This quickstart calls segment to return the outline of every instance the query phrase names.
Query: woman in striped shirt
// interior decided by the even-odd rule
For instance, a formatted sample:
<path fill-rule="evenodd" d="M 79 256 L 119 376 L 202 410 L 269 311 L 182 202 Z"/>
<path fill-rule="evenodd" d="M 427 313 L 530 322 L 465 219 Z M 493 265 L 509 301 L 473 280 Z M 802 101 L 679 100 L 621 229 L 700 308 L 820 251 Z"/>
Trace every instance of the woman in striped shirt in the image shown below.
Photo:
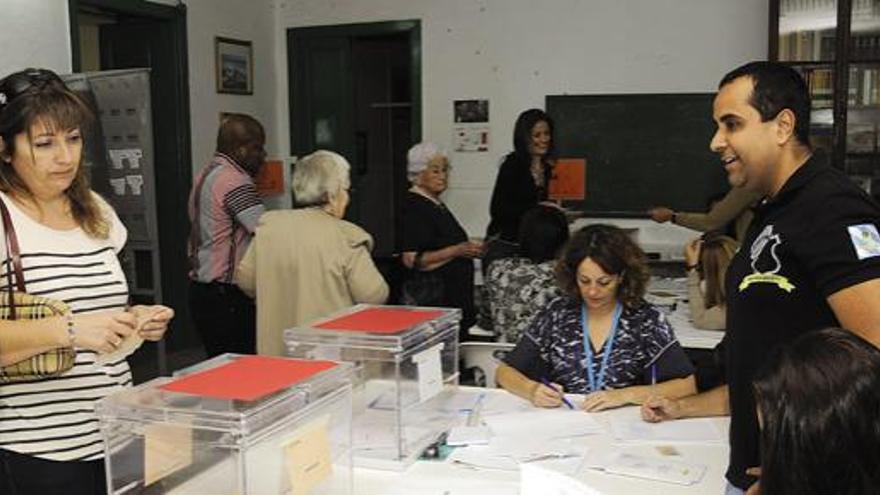
<path fill-rule="evenodd" d="M 127 339 L 160 340 L 174 311 L 164 306 L 128 306 L 128 288 L 116 255 L 126 241 L 126 230 L 110 206 L 89 188 L 86 170 L 82 165 L 82 128 L 93 116 L 86 105 L 50 70 L 28 69 L 0 79 L 0 197 L 7 206 L 18 238 L 27 292 L 66 302 L 70 309 L 69 315 L 29 321 L 0 321 L 0 365 L 10 364 L 56 347 L 72 345 L 77 352 L 74 368 L 58 377 L 0 385 L 0 494 L 105 494 L 103 447 L 94 410 L 94 402 L 131 384 L 131 375 L 124 355 L 115 351 Z M 5 289 L 7 260 L 0 263 L 0 289 Z M 0 253 L 6 253 L 4 241 L 0 240 Z"/>

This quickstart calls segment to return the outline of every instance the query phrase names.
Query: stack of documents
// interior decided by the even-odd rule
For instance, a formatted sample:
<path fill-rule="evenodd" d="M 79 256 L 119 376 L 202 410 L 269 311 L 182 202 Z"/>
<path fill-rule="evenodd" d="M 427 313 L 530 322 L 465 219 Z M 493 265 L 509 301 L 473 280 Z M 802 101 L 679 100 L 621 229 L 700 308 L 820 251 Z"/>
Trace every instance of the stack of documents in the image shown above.
<path fill-rule="evenodd" d="M 457 449 L 450 455 L 449 460 L 476 467 L 492 469 L 517 470 L 522 463 L 549 460 L 569 459 L 578 460 L 583 457 L 585 449 L 583 436 L 601 433 L 604 429 L 590 416 L 582 411 L 563 409 L 531 409 L 527 411 L 484 416 L 483 420 L 493 436 L 487 445 L 473 445 Z M 579 466 L 581 462 L 570 462 L 573 469 Z"/>

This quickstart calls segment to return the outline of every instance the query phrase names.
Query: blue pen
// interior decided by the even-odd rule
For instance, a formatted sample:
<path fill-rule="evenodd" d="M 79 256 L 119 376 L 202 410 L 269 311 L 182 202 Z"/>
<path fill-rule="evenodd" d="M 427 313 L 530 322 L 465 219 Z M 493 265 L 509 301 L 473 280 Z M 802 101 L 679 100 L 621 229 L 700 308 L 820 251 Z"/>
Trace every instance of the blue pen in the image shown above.
<path fill-rule="evenodd" d="M 572 410 L 575 409 L 573 405 L 564 395 L 565 394 L 560 394 L 560 397 L 562 401 L 568 408 Z M 554 390 L 558 390 L 545 378 L 541 378 L 541 382 L 546 386 Z"/>

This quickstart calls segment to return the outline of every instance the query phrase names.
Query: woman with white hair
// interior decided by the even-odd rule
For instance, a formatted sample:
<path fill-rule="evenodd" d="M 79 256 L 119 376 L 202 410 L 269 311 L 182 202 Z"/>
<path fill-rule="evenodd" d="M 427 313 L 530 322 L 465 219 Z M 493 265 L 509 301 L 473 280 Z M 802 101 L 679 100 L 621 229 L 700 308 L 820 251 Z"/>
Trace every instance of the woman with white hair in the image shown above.
<path fill-rule="evenodd" d="M 475 322 L 473 291 L 474 268 L 472 259 L 481 256 L 483 252 L 483 243 L 469 241 L 465 231 L 440 199 L 440 194 L 446 190 L 450 168 L 448 158 L 432 143 L 419 143 L 408 151 L 408 175 L 412 186 L 404 198 L 402 216 L 401 248 L 403 265 L 410 270 L 404 283 L 402 298 L 405 304 L 461 308 L 462 312 L 461 332 L 463 337 L 467 335 L 467 331 Z"/>
<path fill-rule="evenodd" d="M 342 219 L 349 202 L 349 164 L 343 157 L 333 152 L 320 150 L 300 159 L 293 170 L 292 181 L 296 209 L 266 212 L 261 218 L 254 238 L 236 272 L 236 282 L 243 291 L 256 298 L 257 312 L 257 353 L 263 355 L 284 355 L 282 336 L 283 330 L 312 320 L 357 303 L 384 303 L 388 294 L 388 286 L 371 259 L 372 237 L 361 228 Z"/>

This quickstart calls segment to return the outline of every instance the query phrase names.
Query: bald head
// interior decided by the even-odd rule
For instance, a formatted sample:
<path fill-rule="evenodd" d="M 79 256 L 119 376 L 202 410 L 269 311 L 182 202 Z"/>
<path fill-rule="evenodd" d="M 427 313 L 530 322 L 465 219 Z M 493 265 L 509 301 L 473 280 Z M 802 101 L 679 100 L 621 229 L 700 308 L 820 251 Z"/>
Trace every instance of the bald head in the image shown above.
<path fill-rule="evenodd" d="M 218 131 L 216 151 L 232 158 L 249 172 L 255 175 L 265 158 L 265 153 L 263 149 L 265 142 L 265 133 L 262 125 L 254 118 L 245 114 L 232 113 L 225 116 L 222 120 Z"/>

